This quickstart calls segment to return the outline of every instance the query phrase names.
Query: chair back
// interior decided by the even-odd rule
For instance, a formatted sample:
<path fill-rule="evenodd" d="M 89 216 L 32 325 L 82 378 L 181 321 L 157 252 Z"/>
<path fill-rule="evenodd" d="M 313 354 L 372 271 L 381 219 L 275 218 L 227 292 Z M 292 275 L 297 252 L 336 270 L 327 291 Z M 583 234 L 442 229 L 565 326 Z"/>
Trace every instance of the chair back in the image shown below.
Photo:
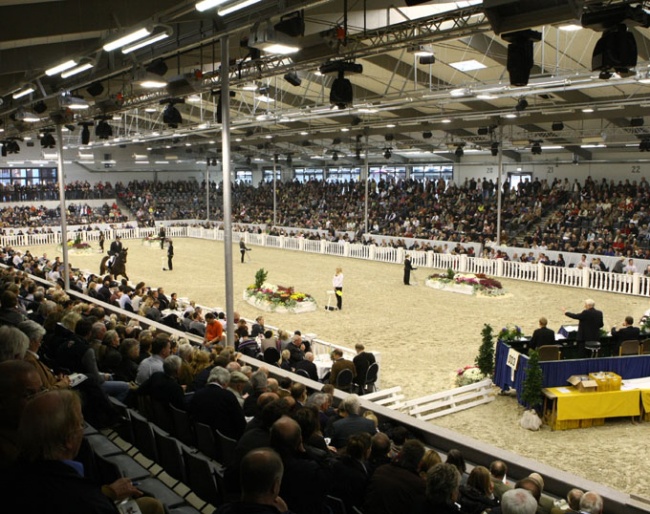
<path fill-rule="evenodd" d="M 154 400 L 151 400 L 151 408 L 153 416 L 151 420 L 152 422 L 163 430 L 169 433 L 173 433 L 173 421 L 170 409 L 169 404 Z"/>
<path fill-rule="evenodd" d="M 310 378 L 309 374 L 306 370 L 302 369 L 298 369 L 294 372 L 298 375 L 308 378 Z"/>
<path fill-rule="evenodd" d="M 180 447 L 176 439 L 167 435 L 157 427 L 153 426 L 153 430 L 156 444 L 157 451 L 159 458 L 159 464 L 169 476 L 179 481 L 185 482 L 185 474 L 184 463 Z"/>
<path fill-rule="evenodd" d="M 376 383 L 378 377 L 378 373 L 379 367 L 377 362 L 371 364 L 368 368 L 366 373 L 366 377 L 364 381 L 364 386 L 370 385 Z"/>
<path fill-rule="evenodd" d="M 233 462 L 235 453 L 235 448 L 237 444 L 237 440 L 229 437 L 225 435 L 218 430 L 216 430 L 216 436 L 218 452 L 218 456 L 217 461 L 223 465 L 227 467 Z"/>
<path fill-rule="evenodd" d="M 650 338 L 648 339 L 646 339 L 641 343 L 642 347 L 642 353 L 645 354 L 650 354 Z"/>
<path fill-rule="evenodd" d="M 619 351 L 619 356 L 628 355 L 639 355 L 641 352 L 641 343 L 637 340 L 628 340 L 622 342 Z"/>
<path fill-rule="evenodd" d="M 353 379 L 353 372 L 349 369 L 344 369 L 338 373 L 336 380 L 336 385 L 335 383 L 336 388 L 349 392 L 351 388 Z"/>
<path fill-rule="evenodd" d="M 204 423 L 196 422 L 194 426 L 195 427 L 196 441 L 196 446 L 200 452 L 210 459 L 216 459 L 218 454 L 215 433 L 212 427 Z"/>
<path fill-rule="evenodd" d="M 137 412 L 131 412 L 131 418 L 135 439 L 135 445 L 144 457 L 154 462 L 158 462 L 158 455 L 153 431 L 150 423 Z"/>
<path fill-rule="evenodd" d="M 187 412 L 170 405 L 170 409 L 173 423 L 173 435 L 186 445 L 193 446 L 197 443 L 196 442 L 191 420 L 189 415 Z"/>
<path fill-rule="evenodd" d="M 539 361 L 549 361 L 560 360 L 561 356 L 561 352 L 559 347 L 555 345 L 544 345 L 537 348 Z"/>
<path fill-rule="evenodd" d="M 203 501 L 216 507 L 222 503 L 222 495 L 217 483 L 215 468 L 211 464 L 209 460 L 202 456 L 194 453 L 190 449 L 182 448 L 182 454 L 185 465 L 186 484 Z"/>

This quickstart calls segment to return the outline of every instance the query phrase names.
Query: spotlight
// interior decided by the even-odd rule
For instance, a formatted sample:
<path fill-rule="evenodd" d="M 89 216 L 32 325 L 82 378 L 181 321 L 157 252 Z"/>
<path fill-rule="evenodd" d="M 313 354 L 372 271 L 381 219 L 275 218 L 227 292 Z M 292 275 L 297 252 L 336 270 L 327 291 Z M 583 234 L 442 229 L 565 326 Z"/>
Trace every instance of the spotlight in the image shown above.
<path fill-rule="evenodd" d="M 94 124 L 94 122 L 90 121 L 92 122 L 83 122 L 78 124 L 83 127 L 81 134 L 81 144 L 83 145 L 87 145 L 89 144 L 90 136 L 89 126 L 95 125 Z"/>
<path fill-rule="evenodd" d="M 216 158 L 212 158 L 211 165 L 213 166 L 217 166 L 217 160 Z"/>
<path fill-rule="evenodd" d="M 640 127 L 644 125 L 644 121 L 643 117 L 635 117 L 630 119 L 630 126 L 633 127 Z"/>
<path fill-rule="evenodd" d="M 112 126 L 108 124 L 107 119 L 111 119 L 111 117 L 105 116 L 98 117 L 98 121 L 95 127 L 95 136 L 99 139 L 108 139 L 113 136 L 113 131 Z"/>
<path fill-rule="evenodd" d="M 493 142 L 490 149 L 492 157 L 493 156 L 497 156 L 499 151 L 499 143 L 497 142 Z"/>
<path fill-rule="evenodd" d="M 643 139 L 642 139 L 639 145 L 639 151 L 643 152 L 646 151 L 650 151 L 650 139 L 646 138 L 645 138 Z"/>
<path fill-rule="evenodd" d="M 528 29 L 509 33 L 500 36 L 509 43 L 507 51 L 507 68 L 512 86 L 521 87 L 527 85 L 534 62 L 533 59 L 533 43 L 541 41 L 541 33 Z"/>
<path fill-rule="evenodd" d="M 99 82 L 93 82 L 93 83 L 89 85 L 86 89 L 86 90 L 93 98 L 102 94 L 104 90 L 104 86 Z"/>
<path fill-rule="evenodd" d="M 334 151 L 332 155 L 332 160 L 334 161 L 338 161 L 339 158 L 338 153 L 339 152 Z"/>
<path fill-rule="evenodd" d="M 20 152 L 20 147 L 16 141 L 14 140 L 10 140 L 6 141 L 3 147 L 6 151 L 7 154 L 16 154 Z"/>
<path fill-rule="evenodd" d="M 338 77 L 333 81 L 330 92 L 330 103 L 335 105 L 340 109 L 344 109 L 353 102 L 353 91 L 351 81 L 344 77 L 344 72 L 340 70 Z"/>
<path fill-rule="evenodd" d="M 384 154 L 385 159 L 390 159 L 392 156 L 392 152 L 390 148 L 386 148 Z"/>
<path fill-rule="evenodd" d="M 184 99 L 174 98 L 170 98 L 172 99 L 161 100 L 159 104 L 167 104 L 163 112 L 163 122 L 171 128 L 177 128 L 183 121 L 182 117 L 179 111 L 174 105 L 185 102 Z"/>
<path fill-rule="evenodd" d="M 385 137 L 385 141 L 389 142 L 394 140 L 394 134 L 386 134 Z"/>
<path fill-rule="evenodd" d="M 292 164 L 292 158 L 291 154 L 288 154 L 286 160 L 286 164 L 287 166 L 291 166 Z"/>
<path fill-rule="evenodd" d="M 32 108 L 35 113 L 40 114 L 44 113 L 47 109 L 47 106 L 44 101 L 41 100 L 34 104 Z"/>
<path fill-rule="evenodd" d="M 560 131 L 564 129 L 564 125 L 563 122 L 559 121 L 560 122 L 553 122 L 551 127 L 553 131 Z"/>
<path fill-rule="evenodd" d="M 420 65 L 431 65 L 435 64 L 436 60 L 435 56 L 432 54 L 430 55 L 423 55 L 419 56 L 418 60 Z"/>
<path fill-rule="evenodd" d="M 284 78 L 287 82 L 296 87 L 300 86 L 302 82 L 300 78 L 296 72 L 289 72 L 284 75 Z"/>
<path fill-rule="evenodd" d="M 459 158 L 463 156 L 464 155 L 463 144 L 459 144 L 456 148 L 455 153 L 454 151 L 455 156 Z"/>
<path fill-rule="evenodd" d="M 541 145 L 539 141 L 533 141 L 531 147 L 531 153 L 534 155 L 541 155 L 542 151 Z"/>
<path fill-rule="evenodd" d="M 168 72 L 168 67 L 165 62 L 161 59 L 156 59 L 145 68 L 146 72 L 152 73 L 159 76 L 163 76 Z"/>
<path fill-rule="evenodd" d="M 273 26 L 275 30 L 292 37 L 304 36 L 305 24 L 304 17 L 301 11 L 296 11 L 282 17 L 280 21 Z"/>
<path fill-rule="evenodd" d="M 56 142 L 51 132 L 52 129 L 45 129 L 44 132 L 43 136 L 41 137 L 40 142 L 42 148 L 55 148 L 56 146 Z"/>
<path fill-rule="evenodd" d="M 605 31 L 595 46 L 592 57 L 592 71 L 599 71 L 607 73 L 612 69 L 617 72 L 625 74 L 629 73 L 630 69 L 635 67 L 637 63 L 637 46 L 633 33 L 629 32 L 626 25 L 621 23 L 610 30 Z M 607 78 L 611 77 L 611 72 L 608 77 L 601 75 L 601 78 Z"/>
<path fill-rule="evenodd" d="M 526 99 L 525 98 L 521 98 L 517 103 L 515 107 L 515 109 L 517 112 L 521 112 L 525 110 L 528 106 L 529 105 Z"/>
<path fill-rule="evenodd" d="M 431 131 L 426 131 L 422 133 L 423 140 L 424 139 L 431 139 L 433 135 Z"/>

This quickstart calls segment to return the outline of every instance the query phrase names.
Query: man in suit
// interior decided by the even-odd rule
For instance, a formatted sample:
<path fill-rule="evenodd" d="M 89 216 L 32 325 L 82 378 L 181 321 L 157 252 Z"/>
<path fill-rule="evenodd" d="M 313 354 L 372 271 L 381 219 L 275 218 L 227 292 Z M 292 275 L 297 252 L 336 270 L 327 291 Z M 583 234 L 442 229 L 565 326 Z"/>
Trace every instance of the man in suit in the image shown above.
<path fill-rule="evenodd" d="M 600 330 L 603 326 L 603 313 L 595 308 L 595 302 L 591 299 L 585 300 L 584 309 L 581 313 L 571 313 L 566 311 L 566 308 L 563 308 L 563 312 L 567 317 L 578 320 L 579 322 L 576 340 L 582 349 L 586 342 L 598 342 L 600 339 Z"/>
<path fill-rule="evenodd" d="M 152 400 L 160 403 L 166 406 L 170 404 L 179 409 L 186 410 L 184 392 L 181 386 L 178 382 L 178 378 L 182 363 L 182 359 L 176 355 L 170 355 L 163 362 L 163 372 L 154 372 L 137 390 L 137 395 L 149 396 Z"/>
<path fill-rule="evenodd" d="M 411 257 L 410 255 L 406 255 L 404 265 L 404 272 L 403 281 L 404 285 L 410 285 L 410 277 L 411 271 L 417 270 L 415 269 L 417 268 L 413 268 L 411 261 Z"/>
<path fill-rule="evenodd" d="M 360 405 L 359 396 L 355 394 L 350 394 L 339 405 L 338 410 L 342 418 L 334 422 L 330 430 L 331 444 L 338 449 L 345 447 L 349 436 L 356 434 L 365 432 L 371 435 L 376 433 L 375 423 L 371 420 L 360 416 Z"/>
<path fill-rule="evenodd" d="M 362 387 L 366 377 L 369 366 L 376 362 L 375 356 L 369 352 L 365 352 L 365 346 L 361 343 L 356 343 L 355 348 L 357 355 L 353 359 L 353 363 L 357 374 L 353 382 Z M 363 394 L 362 390 L 361 394 Z"/>
<path fill-rule="evenodd" d="M 533 333 L 531 340 L 528 347 L 532 350 L 536 349 L 541 346 L 548 345 L 556 345 L 555 336 L 555 332 L 547 327 L 548 320 L 544 317 L 539 318 L 539 324 L 540 328 L 536 329 Z"/>
<path fill-rule="evenodd" d="M 318 381 L 318 377 L 317 368 L 313 361 L 314 361 L 314 356 L 312 352 L 307 352 L 304 359 L 295 363 L 294 368 L 296 372 L 301 369 L 307 372 L 310 379 Z"/>
<path fill-rule="evenodd" d="M 106 263 L 107 268 L 111 268 L 114 262 L 117 255 L 122 251 L 123 247 L 120 236 L 116 236 L 116 238 L 111 244 L 108 253 L 110 257 Z"/>
<path fill-rule="evenodd" d="M 231 374 L 224 368 L 217 366 L 211 370 L 207 386 L 197 391 L 193 396 L 190 402 L 189 409 L 190 416 L 197 422 L 204 423 L 219 431 L 226 436 L 235 439 L 239 439 L 246 428 L 246 422 L 243 411 L 234 395 L 228 389 Z"/>
<path fill-rule="evenodd" d="M 622 342 L 630 340 L 640 341 L 640 328 L 632 326 L 634 322 L 632 316 L 626 316 L 624 322 L 618 327 L 612 327 L 611 334 L 616 345 L 613 349 L 614 355 L 618 355 L 618 350 Z"/>
<path fill-rule="evenodd" d="M 353 378 L 357 376 L 356 368 L 353 362 L 349 360 L 344 358 L 342 350 L 338 349 L 334 349 L 331 353 L 331 358 L 333 362 L 330 374 L 329 383 L 335 385 L 338 376 L 341 371 L 348 369 L 352 372 Z"/>
<path fill-rule="evenodd" d="M 512 486 L 506 483 L 507 467 L 506 463 L 500 460 L 496 460 L 491 463 L 489 468 L 491 481 L 493 485 L 493 494 L 496 499 L 500 500 L 504 493 L 512 488 Z"/>

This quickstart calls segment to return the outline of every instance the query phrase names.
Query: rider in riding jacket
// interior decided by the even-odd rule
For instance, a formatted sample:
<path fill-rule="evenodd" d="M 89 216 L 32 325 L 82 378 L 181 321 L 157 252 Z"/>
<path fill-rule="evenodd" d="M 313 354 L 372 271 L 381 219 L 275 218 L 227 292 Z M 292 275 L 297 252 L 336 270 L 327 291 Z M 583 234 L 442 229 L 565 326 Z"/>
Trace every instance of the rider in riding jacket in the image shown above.
<path fill-rule="evenodd" d="M 114 262 L 117 255 L 121 252 L 123 248 L 120 236 L 117 234 L 115 241 L 112 242 L 109 249 L 108 254 L 110 256 L 106 264 L 107 268 L 111 268 Z"/>

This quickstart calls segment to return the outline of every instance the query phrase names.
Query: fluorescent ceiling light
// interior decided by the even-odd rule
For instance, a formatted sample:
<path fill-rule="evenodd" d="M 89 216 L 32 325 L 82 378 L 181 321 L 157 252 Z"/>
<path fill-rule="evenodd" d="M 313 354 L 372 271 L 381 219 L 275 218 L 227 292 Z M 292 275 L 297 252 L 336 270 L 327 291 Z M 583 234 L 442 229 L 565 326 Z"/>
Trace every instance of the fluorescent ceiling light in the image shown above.
<path fill-rule="evenodd" d="M 465 88 L 455 88 L 457 89 L 452 89 L 449 93 L 451 97 L 455 97 L 456 98 L 465 96 L 469 94 L 469 91 Z"/>
<path fill-rule="evenodd" d="M 582 109 L 583 114 L 584 113 L 592 113 L 594 112 L 594 108 L 592 107 L 586 107 Z"/>
<path fill-rule="evenodd" d="M 154 107 L 148 107 L 144 109 L 146 111 L 144 112 L 152 113 L 157 112 L 157 109 Z"/>
<path fill-rule="evenodd" d="M 196 3 L 195 6 L 196 10 L 203 12 L 210 9 L 221 5 L 228 0 L 203 0 Z"/>
<path fill-rule="evenodd" d="M 262 0 L 239 0 L 227 6 L 219 8 L 217 12 L 219 16 L 225 16 L 227 15 L 255 4 Z"/>
<path fill-rule="evenodd" d="M 128 34 L 122 37 L 107 43 L 103 47 L 104 50 L 108 52 L 123 47 L 150 35 L 152 31 L 148 28 L 144 27 Z"/>
<path fill-rule="evenodd" d="M 486 100 L 493 100 L 499 98 L 497 97 L 499 96 L 488 93 L 479 93 L 481 94 L 477 94 L 477 99 Z"/>
<path fill-rule="evenodd" d="M 580 30 L 583 28 L 582 25 L 575 23 L 571 23 L 563 25 L 557 27 L 559 30 L 567 32 L 572 32 Z"/>
<path fill-rule="evenodd" d="M 53 76 L 77 66 L 77 62 L 73 60 L 69 60 L 56 66 L 48 69 L 44 72 L 48 76 Z"/>
<path fill-rule="evenodd" d="M 449 118 L 445 118 L 441 120 L 441 122 L 446 124 L 451 123 L 452 120 Z"/>
<path fill-rule="evenodd" d="M 151 36 L 144 39 L 141 39 L 132 44 L 123 47 L 121 51 L 123 54 L 127 54 L 160 41 L 170 37 L 172 32 L 170 28 L 166 28 L 159 32 L 152 34 Z"/>
<path fill-rule="evenodd" d="M 34 92 L 36 88 L 32 85 L 26 85 L 21 89 L 12 94 L 12 98 L 14 99 L 18 99 Z"/>
<path fill-rule="evenodd" d="M 298 52 L 301 48 L 299 46 L 280 43 L 268 43 L 261 45 L 259 49 L 267 53 L 279 55 L 287 55 Z"/>
<path fill-rule="evenodd" d="M 553 150 L 562 149 L 565 147 L 558 145 L 551 145 L 547 146 L 542 146 L 540 147 L 544 150 Z"/>
<path fill-rule="evenodd" d="M 255 98 L 261 102 L 271 103 L 275 101 L 275 100 L 267 95 L 260 95 Z"/>
<path fill-rule="evenodd" d="M 61 106 L 73 110 L 83 110 L 89 108 L 89 104 L 85 99 L 68 95 L 63 95 L 65 96 L 61 96 L 60 101 Z"/>
<path fill-rule="evenodd" d="M 86 61 L 73 68 L 67 70 L 61 73 L 61 78 L 65 79 L 66 78 L 70 77 L 88 70 L 94 67 L 94 63 L 91 61 Z"/>
<path fill-rule="evenodd" d="M 515 118 L 517 117 L 517 114 L 513 113 L 509 113 L 505 115 L 505 118 L 510 118 L 508 119 Z"/>
<path fill-rule="evenodd" d="M 458 70 L 463 72 L 472 71 L 480 69 L 486 68 L 486 66 L 475 59 L 465 61 L 461 61 L 448 64 L 452 67 Z"/>

